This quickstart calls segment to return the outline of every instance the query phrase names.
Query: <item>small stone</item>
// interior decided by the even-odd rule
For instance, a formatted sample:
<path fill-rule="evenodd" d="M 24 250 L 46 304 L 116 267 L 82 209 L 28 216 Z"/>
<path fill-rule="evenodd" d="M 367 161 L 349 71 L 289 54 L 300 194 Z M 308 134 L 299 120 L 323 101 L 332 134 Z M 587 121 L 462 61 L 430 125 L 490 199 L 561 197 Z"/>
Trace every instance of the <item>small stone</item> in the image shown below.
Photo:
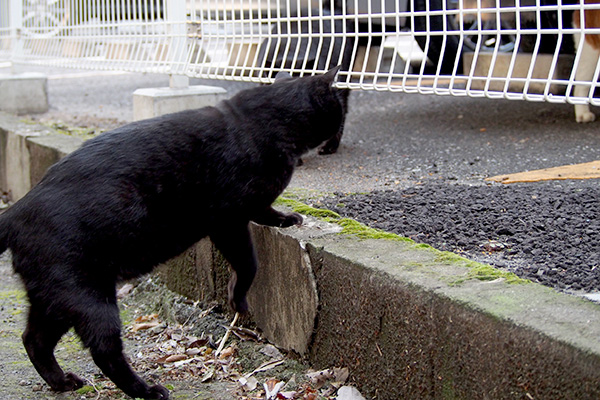
<path fill-rule="evenodd" d="M 492 240 L 480 245 L 480 247 L 481 247 L 487 251 L 492 252 L 500 251 L 504 250 L 507 246 L 503 243 L 496 241 Z"/>

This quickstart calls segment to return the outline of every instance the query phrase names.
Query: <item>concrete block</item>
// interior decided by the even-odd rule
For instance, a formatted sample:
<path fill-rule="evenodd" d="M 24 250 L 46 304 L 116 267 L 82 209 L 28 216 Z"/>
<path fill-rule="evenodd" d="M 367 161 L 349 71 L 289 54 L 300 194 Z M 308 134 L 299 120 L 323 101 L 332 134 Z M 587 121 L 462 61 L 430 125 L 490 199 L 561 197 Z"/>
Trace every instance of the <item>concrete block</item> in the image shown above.
<path fill-rule="evenodd" d="M 287 350 L 292 350 L 300 354 L 306 354 L 309 348 L 317 316 L 318 298 L 316 281 L 308 254 L 299 242 L 293 238 L 279 231 L 272 231 L 265 226 L 253 225 L 251 229 L 255 246 L 260 249 L 257 253 L 259 264 L 259 269 L 254 282 L 248 294 L 248 300 L 253 318 L 264 334 L 270 341 Z"/>
<path fill-rule="evenodd" d="M 315 280 L 308 254 L 294 238 L 271 231 L 267 228 L 252 224 L 251 229 L 253 239 L 258 249 L 259 270 L 248 295 L 250 310 L 254 320 L 261 328 L 263 335 L 281 348 L 303 354 L 307 353 L 314 328 L 317 312 L 318 298 Z M 161 270 L 164 282 L 172 289 L 192 298 L 206 302 L 219 301 L 227 310 L 227 285 L 230 275 L 228 264 L 208 239 L 203 239 L 183 254 L 167 262 Z"/>
<path fill-rule="evenodd" d="M 363 394 L 380 399 L 421 398 L 480 398 L 484 392 L 484 398 L 600 398 L 600 360 L 600 308 L 586 300 L 554 291 L 537 284 L 514 284 L 501 278 L 490 281 L 473 278 L 472 264 L 455 256 L 406 242 L 355 238 L 336 234 L 335 225 L 323 224 L 308 216 L 301 228 L 278 229 L 251 225 L 259 259 L 259 273 L 249 293 L 252 317 L 267 338 L 279 346 L 304 354 L 315 368 L 346 366 Z M 226 286 L 226 279 L 212 280 L 215 292 Z M 205 251 L 209 256 L 204 268 L 209 268 L 212 251 Z M 216 296 L 225 302 L 225 290 Z"/>
<path fill-rule="evenodd" d="M 201 108 L 207 106 L 212 106 L 227 97 L 227 92 L 224 88 L 209 86 L 189 86 L 191 87 L 178 89 L 166 88 L 148 88 L 136 90 L 133 95 L 133 119 L 138 120 L 150 118 L 166 114 L 190 109 Z"/>
<path fill-rule="evenodd" d="M 59 134 L 44 126 L 24 123 L 17 118 L 4 113 L 0 113 L 0 190 L 10 193 L 12 201 L 16 201 L 25 195 L 43 176 L 48 168 L 67 154 L 73 151 L 81 145 L 83 140 L 79 138 Z"/>
<path fill-rule="evenodd" d="M 35 113 L 42 113 L 48 111 L 47 79 L 45 75 L 36 73 L 12 74 L 0 74 L 0 110 L 18 114 Z"/>
<path fill-rule="evenodd" d="M 493 53 L 479 53 L 476 58 L 473 53 L 465 53 L 463 57 L 463 72 L 467 77 L 475 64 L 473 76 L 482 78 L 473 80 L 470 89 L 485 90 L 488 73 L 492 70 L 491 76 L 499 79 L 493 79 L 488 86 L 489 90 L 502 92 L 508 79 L 520 79 L 511 81 L 507 87 L 510 92 L 524 93 L 525 87 L 525 81 L 518 78 L 526 78 L 533 62 L 533 68 L 532 79 L 568 79 L 573 66 L 574 56 L 565 54 L 559 56 L 554 73 L 550 76 L 553 54 L 538 54 L 534 60 L 530 53 L 518 53 L 516 57 L 512 72 L 509 76 L 509 70 L 512 53 L 498 53 L 493 66 L 492 65 Z M 545 83 L 530 82 L 525 93 L 538 94 L 543 94 L 546 87 Z M 566 85 L 551 84 L 549 92 L 553 94 L 565 94 Z"/>

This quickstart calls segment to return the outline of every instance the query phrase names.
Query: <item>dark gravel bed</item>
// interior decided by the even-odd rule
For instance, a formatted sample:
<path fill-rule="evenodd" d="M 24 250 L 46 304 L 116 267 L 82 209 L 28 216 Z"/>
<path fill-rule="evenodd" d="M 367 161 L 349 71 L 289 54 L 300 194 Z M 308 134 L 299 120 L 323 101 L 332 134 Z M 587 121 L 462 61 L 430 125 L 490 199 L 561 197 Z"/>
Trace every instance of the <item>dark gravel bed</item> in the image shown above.
<path fill-rule="evenodd" d="M 600 187 L 595 184 L 587 185 L 570 181 L 481 186 L 425 184 L 401 191 L 378 191 L 365 194 L 337 194 L 332 198 L 321 199 L 322 205 L 344 216 L 355 219 L 372 227 L 395 233 L 442 250 L 452 251 L 479 262 L 484 262 L 514 272 L 519 276 L 568 292 L 600 292 Z"/>

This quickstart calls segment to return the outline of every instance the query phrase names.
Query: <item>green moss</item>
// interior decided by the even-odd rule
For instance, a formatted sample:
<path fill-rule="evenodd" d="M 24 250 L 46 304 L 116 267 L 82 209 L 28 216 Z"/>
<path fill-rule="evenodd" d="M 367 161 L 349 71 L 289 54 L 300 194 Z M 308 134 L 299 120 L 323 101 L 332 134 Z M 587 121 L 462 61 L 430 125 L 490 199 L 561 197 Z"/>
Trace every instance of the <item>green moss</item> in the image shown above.
<path fill-rule="evenodd" d="M 342 217 L 340 215 L 332 211 L 325 209 L 321 209 L 310 206 L 293 199 L 284 197 L 279 197 L 274 203 L 274 205 L 282 205 L 291 208 L 294 212 L 315 217 L 322 219 L 339 219 Z"/>
<path fill-rule="evenodd" d="M 315 217 L 327 222 L 337 224 L 343 228 L 340 233 L 351 235 L 364 239 L 381 239 L 412 242 L 410 239 L 391 233 L 379 229 L 371 228 L 357 221 L 347 218 L 343 218 L 338 214 L 330 210 L 317 208 L 307 205 L 296 200 L 284 197 L 280 197 L 273 203 L 276 205 L 282 205 L 291 208 L 294 212 Z"/>
<path fill-rule="evenodd" d="M 412 240 L 401 236 L 378 229 L 372 228 L 349 218 L 343 218 L 335 222 L 339 225 L 343 227 L 343 229 L 341 233 L 356 236 L 362 239 L 381 239 L 405 242 L 413 242 Z"/>
<path fill-rule="evenodd" d="M 470 269 L 466 276 L 451 282 L 452 285 L 460 284 L 468 280 L 475 279 L 483 281 L 490 281 L 498 279 L 504 279 L 507 283 L 514 284 L 523 284 L 530 283 L 530 281 L 519 277 L 513 273 L 498 269 L 490 265 L 484 264 L 469 260 L 454 253 L 450 252 L 443 252 L 441 250 L 436 258 L 436 262 L 451 263 L 459 263 Z"/>
<path fill-rule="evenodd" d="M 89 385 L 86 385 L 76 390 L 76 393 L 80 395 L 86 395 L 86 394 L 95 392 L 95 388 L 94 387 Z"/>
<path fill-rule="evenodd" d="M 472 267 L 464 280 L 463 278 L 462 281 L 469 279 L 475 279 L 485 281 L 489 281 L 498 279 L 503 278 L 508 284 L 527 284 L 532 282 L 530 281 L 519 277 L 513 273 L 508 272 L 500 270 L 489 265 L 483 264 L 478 264 Z M 460 283 L 460 280 L 454 283 Z"/>
<path fill-rule="evenodd" d="M 60 134 L 77 137 L 87 140 L 92 138 L 103 132 L 102 130 L 94 128 L 74 127 L 69 126 L 62 123 L 56 122 L 45 124 L 45 125 L 51 128 L 55 131 Z"/>
<path fill-rule="evenodd" d="M 25 303 L 27 299 L 27 295 L 25 291 L 23 290 L 9 290 L 5 291 L 1 291 L 0 294 L 0 300 L 9 301 L 13 304 L 17 303 L 15 304 Z"/>
<path fill-rule="evenodd" d="M 330 210 L 316 208 L 305 204 L 297 200 L 281 196 L 275 201 L 274 205 L 282 205 L 292 209 L 294 212 L 315 217 L 327 222 L 334 223 L 343 228 L 340 234 L 352 235 L 361 239 L 380 239 L 404 242 L 413 243 L 415 248 L 432 251 L 436 253 L 435 262 L 451 264 L 456 263 L 460 264 L 465 267 L 469 268 L 469 272 L 464 276 L 450 283 L 456 285 L 472 279 L 487 281 L 503 278 L 507 283 L 516 284 L 530 283 L 530 281 L 519 277 L 513 273 L 500 270 L 489 265 L 472 261 L 451 252 L 440 251 L 427 244 L 420 243 L 416 243 L 412 240 L 393 233 L 369 227 L 359 222 L 349 218 L 343 218 L 338 214 Z"/>

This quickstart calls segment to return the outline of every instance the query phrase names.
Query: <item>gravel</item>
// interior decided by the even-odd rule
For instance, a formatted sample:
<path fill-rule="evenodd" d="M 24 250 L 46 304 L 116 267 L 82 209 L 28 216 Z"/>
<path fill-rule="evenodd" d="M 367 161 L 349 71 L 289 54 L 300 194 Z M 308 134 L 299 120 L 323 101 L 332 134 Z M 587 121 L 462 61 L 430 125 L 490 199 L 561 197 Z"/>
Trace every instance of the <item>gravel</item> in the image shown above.
<path fill-rule="evenodd" d="M 600 187 L 595 185 L 583 185 L 568 181 L 504 185 L 474 186 L 429 183 L 398 191 L 376 191 L 365 194 L 337 194 L 333 197 L 321 200 L 324 206 L 344 216 L 355 219 L 369 226 L 398 234 L 442 250 L 455 252 L 473 260 L 487 263 L 515 273 L 519 276 L 566 292 L 587 293 L 600 291 Z"/>

